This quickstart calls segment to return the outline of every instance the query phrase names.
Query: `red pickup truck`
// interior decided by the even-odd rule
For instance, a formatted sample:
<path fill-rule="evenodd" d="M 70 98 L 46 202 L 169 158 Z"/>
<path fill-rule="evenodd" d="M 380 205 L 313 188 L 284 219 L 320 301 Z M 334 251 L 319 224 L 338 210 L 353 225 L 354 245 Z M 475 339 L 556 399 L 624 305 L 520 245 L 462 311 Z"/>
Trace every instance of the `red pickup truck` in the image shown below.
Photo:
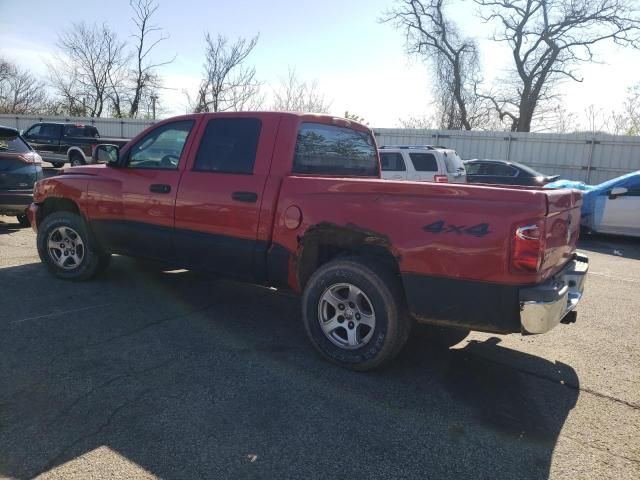
<path fill-rule="evenodd" d="M 150 258 L 183 268 L 206 270 L 248 281 L 302 293 L 302 319 L 311 342 L 329 360 L 355 370 L 371 369 L 389 361 L 402 349 L 416 319 L 441 331 L 458 332 L 457 341 L 473 330 L 498 333 L 540 334 L 563 322 L 574 320 L 573 312 L 582 294 L 588 259 L 574 251 L 579 232 L 581 194 L 577 191 L 453 184 L 381 181 L 378 153 L 372 131 L 359 123 L 324 115 L 245 112 L 189 115 L 172 118 L 150 127 L 119 150 L 117 146 L 99 145 L 94 154 L 108 163 L 69 168 L 63 174 L 37 182 L 29 212 L 41 260 L 55 276 L 75 281 L 91 278 L 108 265 L 111 253 Z"/>

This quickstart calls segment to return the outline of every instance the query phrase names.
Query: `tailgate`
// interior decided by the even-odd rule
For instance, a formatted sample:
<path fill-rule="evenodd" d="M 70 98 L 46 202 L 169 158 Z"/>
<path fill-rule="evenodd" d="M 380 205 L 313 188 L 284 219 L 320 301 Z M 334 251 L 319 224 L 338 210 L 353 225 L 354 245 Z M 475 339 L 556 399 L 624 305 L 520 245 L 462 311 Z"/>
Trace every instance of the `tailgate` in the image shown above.
<path fill-rule="evenodd" d="M 543 277 L 547 278 L 556 273 L 572 258 L 575 251 L 580 229 L 580 218 L 582 202 L 582 192 L 568 189 L 560 189 L 547 191 L 547 215 L 545 219 L 545 252 L 542 270 Z"/>

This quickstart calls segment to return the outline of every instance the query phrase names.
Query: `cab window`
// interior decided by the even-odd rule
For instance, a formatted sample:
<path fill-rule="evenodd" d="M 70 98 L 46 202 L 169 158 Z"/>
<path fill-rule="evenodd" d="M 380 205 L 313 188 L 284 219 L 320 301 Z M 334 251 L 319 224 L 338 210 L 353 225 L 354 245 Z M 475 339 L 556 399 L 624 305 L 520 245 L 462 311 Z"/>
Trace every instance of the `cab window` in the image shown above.
<path fill-rule="evenodd" d="M 222 173 L 249 174 L 253 173 L 261 127 L 261 121 L 256 118 L 223 118 L 209 120 L 199 147 L 194 166 L 194 171 L 204 171 Z"/>
<path fill-rule="evenodd" d="M 194 122 L 189 120 L 165 124 L 154 129 L 139 141 L 130 149 L 126 166 L 130 168 L 167 169 L 177 169 L 179 165 L 180 159 L 189 134 L 193 126 Z"/>

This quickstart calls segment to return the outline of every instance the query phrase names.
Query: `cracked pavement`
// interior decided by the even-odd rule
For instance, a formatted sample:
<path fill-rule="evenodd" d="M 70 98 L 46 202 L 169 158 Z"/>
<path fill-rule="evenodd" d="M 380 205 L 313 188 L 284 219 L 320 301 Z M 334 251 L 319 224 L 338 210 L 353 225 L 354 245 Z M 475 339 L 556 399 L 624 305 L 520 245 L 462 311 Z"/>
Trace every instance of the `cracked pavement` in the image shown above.
<path fill-rule="evenodd" d="M 33 231 L 18 228 L 11 218 L 0 216 L 0 478 L 311 478 L 640 479 L 640 241 L 597 237 L 584 239 L 580 247 L 591 257 L 591 269 L 576 325 L 560 326 L 546 335 L 529 337 L 474 334 L 451 350 L 441 351 L 416 336 L 395 363 L 384 370 L 362 374 L 341 370 L 321 360 L 307 341 L 299 317 L 299 301 L 290 295 L 185 271 L 155 272 L 129 259 L 117 256 L 106 274 L 87 284 L 66 282 L 52 278 L 38 262 Z"/>

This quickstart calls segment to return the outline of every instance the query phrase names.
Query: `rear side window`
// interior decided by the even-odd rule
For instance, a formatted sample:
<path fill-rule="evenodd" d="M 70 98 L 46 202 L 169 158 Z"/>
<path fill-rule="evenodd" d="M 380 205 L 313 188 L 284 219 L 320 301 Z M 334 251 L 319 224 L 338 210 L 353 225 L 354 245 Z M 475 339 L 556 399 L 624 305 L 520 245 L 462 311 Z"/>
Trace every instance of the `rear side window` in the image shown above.
<path fill-rule="evenodd" d="M 17 133 L 10 130 L 0 130 L 0 152 L 18 153 L 19 154 L 23 153 L 27 153 L 31 151 L 30 147 L 27 145 Z"/>
<path fill-rule="evenodd" d="M 213 119 L 209 121 L 200 144 L 193 170 L 225 173 L 248 174 L 253 173 L 261 127 L 261 120 L 254 118 L 223 118 L 219 119 Z"/>
<path fill-rule="evenodd" d="M 380 153 L 381 161 L 381 167 L 383 171 L 406 171 L 406 166 L 403 158 L 400 153 L 392 152 L 387 153 Z"/>
<path fill-rule="evenodd" d="M 293 173 L 313 173 L 321 175 L 341 175 L 370 176 L 379 177 L 379 168 L 377 152 L 372 136 L 369 132 L 359 131 L 344 127 L 315 123 L 303 123 L 298 132 L 293 169 Z"/>
<path fill-rule="evenodd" d="M 409 153 L 410 157 L 416 171 L 427 172 L 437 172 L 438 168 L 437 161 L 434 155 L 429 153 Z"/>
<path fill-rule="evenodd" d="M 514 168 L 508 165 L 500 163 L 486 163 L 486 169 L 484 173 L 486 175 L 494 176 L 498 176 L 513 177 L 517 175 L 518 171 Z"/>
<path fill-rule="evenodd" d="M 64 128 L 64 135 L 74 137 L 100 137 L 96 128 L 92 126 L 78 125 L 66 125 Z"/>

